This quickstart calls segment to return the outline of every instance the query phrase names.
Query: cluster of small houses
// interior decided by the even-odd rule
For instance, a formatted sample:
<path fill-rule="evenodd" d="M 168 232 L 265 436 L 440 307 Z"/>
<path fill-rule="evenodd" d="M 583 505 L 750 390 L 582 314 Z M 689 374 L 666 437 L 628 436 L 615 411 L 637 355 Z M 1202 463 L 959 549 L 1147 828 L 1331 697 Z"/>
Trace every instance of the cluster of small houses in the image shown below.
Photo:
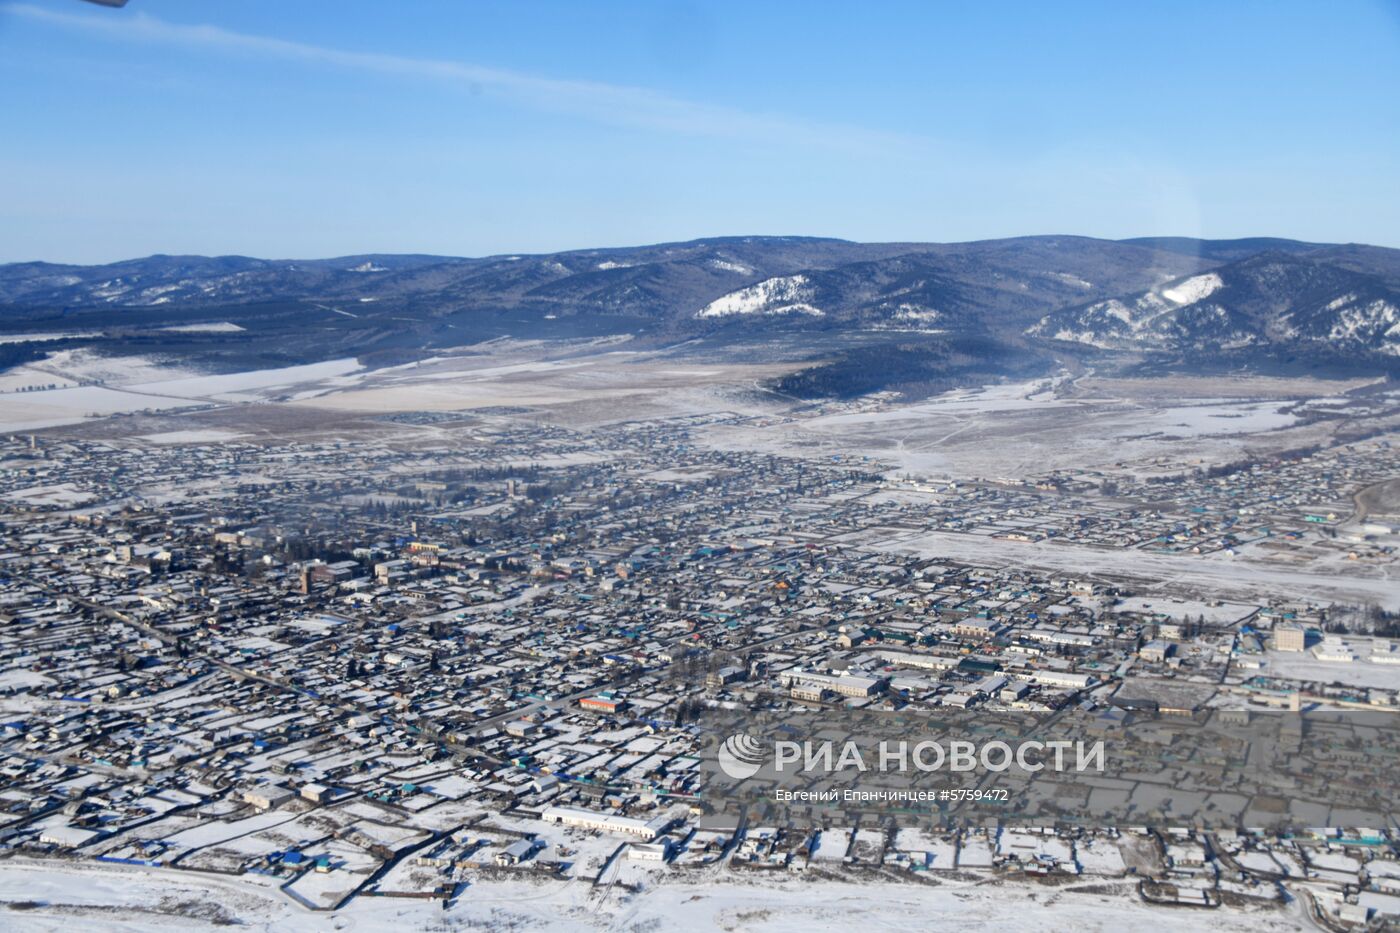
<path fill-rule="evenodd" d="M 1342 520 L 1351 513 L 1350 496 L 1359 488 L 1385 480 L 1393 474 L 1393 453 L 1387 440 L 1362 443 L 1245 466 L 1219 477 L 1205 479 L 1188 474 L 1144 478 L 1125 468 L 1115 473 L 1054 471 L 1040 478 L 1007 478 L 941 483 L 892 477 L 884 483 L 890 490 L 917 493 L 885 504 L 896 522 L 913 512 L 923 527 L 1023 541 L 1066 540 L 1081 545 L 1195 553 L 1235 553 L 1246 544 L 1271 550 L 1299 551 L 1305 541 L 1313 548 L 1339 550 L 1356 559 L 1388 559 L 1395 551 L 1400 524 L 1377 519 L 1344 529 Z"/>
<path fill-rule="evenodd" d="M 1246 896 L 1270 875 L 1318 887 L 1317 902 L 1340 921 L 1395 912 L 1394 840 L 1385 832 L 1288 840 L 1249 836 L 965 830 L 920 850 L 921 838 L 858 827 L 764 828 L 709 823 L 692 803 L 699 776 L 679 765 L 696 751 L 684 708 L 839 709 L 1150 710 L 1191 714 L 1230 696 L 1258 705 L 1297 705 L 1299 694 L 1239 664 L 1253 653 L 1310 649 L 1340 663 L 1349 643 L 1308 638 L 1323 620 L 1315 606 L 1267 606 L 1240 624 L 1204 626 L 1164 597 L 1156 609 L 1121 609 L 1122 591 L 1101 583 L 892 555 L 839 540 L 854 528 L 903 522 L 980 533 L 1105 537 L 1106 546 L 1161 543 L 1157 515 L 982 485 L 937 490 L 934 499 L 892 500 L 862 465 L 699 451 L 685 445 L 688 422 L 630 426 L 626 442 L 670 450 L 678 463 L 658 478 L 654 456 L 570 467 L 567 491 L 530 501 L 551 470 L 523 479 L 480 476 L 479 450 L 357 450 L 334 443 L 189 445 L 159 449 L 75 441 L 9 444 L 0 488 L 14 512 L 0 517 L 0 687 L 11 711 L 0 725 L 0 846 L 284 876 L 315 906 L 332 906 L 381 867 L 506 868 L 529 864 L 567 873 L 573 835 L 618 840 L 594 856 L 681 865 L 899 864 L 912 870 L 1102 871 L 1152 878 L 1151 896 L 1183 903 L 1236 883 Z M 537 434 L 480 439 L 494 457 L 559 459 L 587 448 L 577 436 L 542 426 Z M 316 538 L 317 508 L 352 498 L 411 503 L 408 512 L 337 511 L 337 541 Z M 1395 691 L 1313 686 L 1322 699 L 1393 710 Z M 23 494 L 60 478 L 90 500 L 80 508 L 53 508 Z M 199 834 L 246 819 L 256 853 Z M 1227 525 L 1201 519 L 1177 542 L 1228 536 Z M 1248 508 L 1263 508 L 1266 476 L 1248 474 Z M 1345 452 L 1350 479 L 1365 475 L 1370 451 Z M 268 814 L 298 828 L 290 846 Z M 1387 664 L 1397 649 L 1376 644 L 1370 657 Z"/>

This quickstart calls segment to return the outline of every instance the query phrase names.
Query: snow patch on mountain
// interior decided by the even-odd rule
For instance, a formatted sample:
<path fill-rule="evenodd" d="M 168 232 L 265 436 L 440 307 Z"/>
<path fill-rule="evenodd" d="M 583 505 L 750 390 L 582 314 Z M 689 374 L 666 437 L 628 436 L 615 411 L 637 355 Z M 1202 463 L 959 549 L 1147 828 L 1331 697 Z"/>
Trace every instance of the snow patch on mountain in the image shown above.
<path fill-rule="evenodd" d="M 177 291 L 184 287 L 182 283 L 154 286 L 144 289 L 139 293 L 141 298 L 146 299 L 154 299 L 172 292 Z"/>
<path fill-rule="evenodd" d="M 1060 328 L 1051 337 L 1056 340 L 1079 343 L 1102 348 L 1110 348 L 1114 346 L 1113 342 L 1102 339 L 1094 330 L 1073 330 L 1069 328 Z"/>
<path fill-rule="evenodd" d="M 724 259 L 717 258 L 709 261 L 709 265 L 713 268 L 720 271 L 725 271 L 743 275 L 752 275 L 754 270 L 740 263 L 731 261 Z"/>
<path fill-rule="evenodd" d="M 210 333 L 215 334 L 244 332 L 245 328 L 231 322 L 216 322 L 210 323 L 165 326 L 158 329 L 163 331 L 177 333 Z"/>
<path fill-rule="evenodd" d="M 1353 305 L 1341 308 L 1328 334 L 1329 340 L 1337 342 L 1361 341 L 1375 344 L 1378 349 L 1390 354 L 1400 355 L 1400 308 L 1383 300 L 1376 300 L 1364 305 Z M 1332 310 L 1336 302 L 1331 302 L 1327 307 Z"/>
<path fill-rule="evenodd" d="M 1132 311 L 1118 299 L 1112 299 L 1094 307 L 1090 310 L 1099 311 L 1130 325 L 1133 321 Z"/>
<path fill-rule="evenodd" d="M 1223 286 L 1223 281 L 1217 273 L 1208 273 L 1189 278 L 1168 289 L 1164 289 L 1161 293 L 1167 300 L 1179 305 L 1193 304 L 1208 297 Z"/>
<path fill-rule="evenodd" d="M 1079 288 L 1087 290 L 1094 288 L 1093 283 L 1069 273 L 1059 272 L 1051 272 L 1046 274 L 1064 283 Z"/>
<path fill-rule="evenodd" d="M 901 303 L 896 308 L 892 318 L 897 320 L 927 323 L 937 320 L 942 314 L 937 310 L 909 303 Z"/>
<path fill-rule="evenodd" d="M 813 297 L 813 290 L 806 276 L 798 274 L 771 278 L 724 295 L 708 304 L 695 315 L 699 318 L 711 318 L 737 315 L 802 313 L 821 317 L 825 312 L 809 303 Z"/>

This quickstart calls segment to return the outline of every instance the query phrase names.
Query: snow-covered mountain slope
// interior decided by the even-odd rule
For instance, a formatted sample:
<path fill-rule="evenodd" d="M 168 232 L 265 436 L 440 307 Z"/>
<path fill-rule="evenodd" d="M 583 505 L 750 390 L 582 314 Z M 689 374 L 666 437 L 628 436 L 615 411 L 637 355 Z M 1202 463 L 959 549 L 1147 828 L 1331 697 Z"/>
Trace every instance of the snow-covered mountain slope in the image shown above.
<path fill-rule="evenodd" d="M 714 318 L 739 315 L 800 313 L 821 316 L 824 312 L 810 303 L 813 299 L 814 291 L 807 275 L 798 275 L 773 277 L 726 294 L 709 303 L 695 315 L 699 318 Z"/>
<path fill-rule="evenodd" d="M 1353 293 L 1349 293 L 1330 302 L 1310 319 L 1294 325 L 1299 336 L 1315 339 L 1324 339 L 1336 345 L 1356 345 L 1372 348 L 1388 354 L 1400 356 L 1400 300 L 1374 297 L 1366 298 Z"/>
<path fill-rule="evenodd" d="M 1248 329 L 1220 304 L 1206 301 L 1225 285 L 1216 271 L 1177 280 L 1162 287 L 1124 298 L 1114 298 L 1048 315 L 1030 329 L 1032 335 L 1083 343 L 1105 348 L 1123 347 L 1164 348 L 1182 339 L 1207 338 L 1237 343 L 1250 343 Z"/>
<path fill-rule="evenodd" d="M 1400 355 L 1400 292 L 1381 278 L 1303 256 L 1268 253 L 1232 263 L 1210 272 L 1176 280 L 1148 291 L 1050 312 L 1027 331 L 1030 335 L 1112 349 L 1205 350 L 1234 349 L 1250 345 L 1326 343 L 1331 349 Z"/>

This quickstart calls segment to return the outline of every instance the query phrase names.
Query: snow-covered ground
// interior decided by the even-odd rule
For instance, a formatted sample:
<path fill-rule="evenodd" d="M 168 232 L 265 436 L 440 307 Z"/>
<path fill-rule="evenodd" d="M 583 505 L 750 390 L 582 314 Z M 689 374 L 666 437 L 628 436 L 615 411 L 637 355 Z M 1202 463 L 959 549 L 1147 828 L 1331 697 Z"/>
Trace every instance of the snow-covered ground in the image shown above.
<path fill-rule="evenodd" d="M 157 433 L 139 436 L 139 439 L 158 444 L 183 444 L 218 443 L 247 436 L 241 433 L 214 429 L 192 429 Z"/>
<path fill-rule="evenodd" d="M 6 344 L 32 342 L 46 342 L 67 339 L 96 337 L 101 335 L 97 332 L 47 332 L 45 333 L 31 333 L 0 335 L 0 345 Z"/>
<path fill-rule="evenodd" d="M 194 407 L 202 403 L 195 400 L 153 396 L 96 386 L 76 386 L 47 391 L 0 396 L 0 432 L 21 432 L 39 428 L 78 423 L 86 418 L 149 410 L 164 410 Z"/>
<path fill-rule="evenodd" d="M 159 328 L 163 331 L 178 333 L 215 333 L 213 334 L 243 332 L 246 328 L 230 322 L 206 323 L 182 325 L 172 325 Z"/>
<path fill-rule="evenodd" d="M 515 346 L 488 355 L 459 356 L 325 380 L 320 389 L 297 393 L 295 403 L 306 407 L 358 411 L 456 411 L 498 407 L 549 408 L 551 418 L 574 424 L 596 424 L 641 418 L 735 410 L 767 411 L 751 399 L 741 402 L 743 386 L 791 371 L 796 365 L 768 364 L 702 365 L 691 361 L 657 360 L 646 354 L 609 349 L 585 356 L 541 359 L 537 350 Z"/>
<path fill-rule="evenodd" d="M 11 374 L 31 369 L 51 380 L 58 379 L 64 387 L 45 391 L 16 393 L 0 396 L 0 431 L 20 431 L 80 422 L 85 418 L 129 412 L 171 410 L 202 405 L 260 401 L 336 377 L 343 377 L 361 368 L 350 358 L 297 366 L 219 375 L 203 375 L 162 366 L 159 362 L 140 357 L 102 357 L 82 351 L 60 351 L 41 363 L 19 368 Z M 103 385 L 77 385 L 74 380 L 99 381 Z"/>
<path fill-rule="evenodd" d="M 900 931 L 1026 929 L 1112 931 L 1148 926 L 1163 933 L 1199 930 L 1207 919 L 1212 930 L 1306 929 L 1298 909 L 1224 907 L 1208 912 L 1154 908 L 1138 900 L 1130 882 L 1105 890 L 1101 879 L 1054 887 L 1007 882 L 930 884 L 864 880 L 859 883 L 783 876 L 752 877 L 712 871 L 700 880 L 665 879 L 631 895 L 617 888 L 606 894 L 582 881 L 483 881 L 469 885 L 446 912 L 437 901 L 362 896 L 337 913 L 308 911 L 278 891 L 272 880 L 249 874 L 238 877 L 87 863 L 10 859 L 0 864 L 0 926 L 14 931 L 132 931 L 162 929 L 209 930 L 234 924 L 250 930 L 285 931 L 426 929 L 748 931 L 806 933 L 835 926 Z"/>
<path fill-rule="evenodd" d="M 4 499 L 32 506 L 65 506 L 78 505 L 89 501 L 93 498 L 92 494 L 75 488 L 70 482 L 54 485 L 29 487 L 16 490 L 5 495 Z"/>
<path fill-rule="evenodd" d="M 49 352 L 43 360 L 27 364 L 28 369 L 49 373 L 80 383 L 89 384 L 96 383 L 111 387 L 122 387 L 144 381 L 165 380 L 197 374 L 195 370 L 175 365 L 155 357 L 138 355 L 111 356 L 98 353 L 87 347 Z"/>
<path fill-rule="evenodd" d="M 1282 569 L 1216 554 L 1204 555 L 1147 552 L 1134 549 L 1109 550 L 1057 541 L 1028 542 L 936 531 L 910 533 L 875 529 L 847 536 L 848 540 L 879 549 L 934 558 L 940 557 L 982 566 L 1034 567 L 1094 578 L 1099 575 L 1154 581 L 1147 588 L 1161 590 L 1165 602 L 1177 584 L 1196 592 L 1207 590 L 1246 600 L 1285 597 L 1328 603 L 1336 601 L 1360 605 L 1375 603 L 1391 609 L 1400 608 L 1400 589 L 1391 579 L 1341 576 Z"/>
<path fill-rule="evenodd" d="M 1036 476 L 1053 469 L 1119 472 L 1158 461 L 1171 464 L 1171 470 L 1233 461 L 1272 444 L 1283 450 L 1328 441 L 1331 424 L 1300 419 L 1294 409 L 1299 398 L 1311 393 L 1336 395 L 1338 384 L 1306 380 L 1248 379 L 1102 380 L 1090 375 L 1066 379 L 1036 381 L 957 390 L 914 403 L 848 404 L 824 404 L 815 415 L 791 417 L 773 424 L 714 424 L 696 433 L 705 442 L 720 449 L 798 456 L 857 455 L 891 465 L 898 472 L 927 478 L 1016 477 Z"/>
<path fill-rule="evenodd" d="M 805 428 L 818 430 L 891 422 L 909 422 L 916 424 L 926 418 L 981 416 L 1012 412 L 1035 412 L 1051 418 L 1057 413 L 1086 408 L 1085 402 L 1060 399 L 1036 391 L 1038 381 L 951 392 L 922 403 L 879 411 L 847 413 L 816 418 L 805 423 Z M 1297 418 L 1282 411 L 1287 402 L 1238 402 L 1227 400 L 1203 400 L 1196 404 L 1171 406 L 1145 411 L 1139 408 L 1124 418 L 1106 422 L 1108 437 L 1123 437 L 1159 433 L 1181 438 L 1249 433 L 1274 430 L 1293 424 Z"/>
<path fill-rule="evenodd" d="M 1202 618 L 1208 623 L 1215 625 L 1228 625 L 1249 617 L 1258 609 L 1258 605 L 1242 603 L 1224 602 L 1216 605 L 1200 600 L 1175 597 L 1131 597 L 1119 600 L 1115 610 L 1159 614 L 1178 620 Z"/>
<path fill-rule="evenodd" d="M 217 375 L 203 375 L 178 379 L 170 379 L 129 386 L 132 391 L 199 399 L 237 402 L 258 400 L 268 395 L 268 390 L 283 389 L 347 374 L 361 368 L 353 357 L 297 366 Z"/>
<path fill-rule="evenodd" d="M 1371 659 L 1378 652 L 1389 658 L 1395 656 L 1384 653 L 1391 643 L 1386 640 L 1360 636 L 1347 636 L 1337 643 L 1344 647 L 1340 653 L 1332 654 L 1324 650 L 1320 658 L 1315 645 L 1305 652 L 1295 652 L 1268 650 L 1263 659 L 1263 666 L 1256 672 L 1266 677 L 1326 684 L 1338 683 L 1356 687 L 1400 690 L 1400 663 L 1377 663 Z M 1352 654 L 1352 661 L 1339 660 L 1346 653 Z"/>

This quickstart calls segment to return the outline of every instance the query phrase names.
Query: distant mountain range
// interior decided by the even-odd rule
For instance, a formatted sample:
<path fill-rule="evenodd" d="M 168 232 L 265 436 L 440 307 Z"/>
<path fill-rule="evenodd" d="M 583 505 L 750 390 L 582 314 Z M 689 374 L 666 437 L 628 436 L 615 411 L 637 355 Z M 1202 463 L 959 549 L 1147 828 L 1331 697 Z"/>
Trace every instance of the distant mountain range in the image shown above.
<path fill-rule="evenodd" d="M 1264 238 L 1219 241 L 1169 237 L 1113 241 L 1071 236 L 1042 236 L 950 244 L 904 243 L 869 244 L 805 237 L 727 237 L 651 246 L 470 259 L 421 255 L 364 255 L 312 261 L 160 255 L 99 266 L 23 263 L 0 265 L 0 333 L 52 327 L 95 329 L 128 340 L 176 325 L 215 320 L 241 326 L 239 334 L 207 332 L 200 340 L 256 341 L 259 336 L 317 334 L 315 345 L 336 353 L 453 345 L 495 335 L 531 336 L 631 332 L 672 336 L 809 334 L 918 337 L 944 334 L 1060 353 L 1320 353 L 1386 361 L 1400 360 L 1400 250 Z"/>
<path fill-rule="evenodd" d="M 0 265 L 0 303 L 68 308 L 222 304 L 290 299 L 431 301 L 444 313 L 472 306 L 525 308 L 568 313 L 621 313 L 663 317 L 707 316 L 709 306 L 726 295 L 777 278 L 804 275 L 815 278 L 832 315 L 863 318 L 857 305 L 902 304 L 959 298 L 950 292 L 967 291 L 985 301 L 1021 304 L 1104 296 L 1156 284 L 1164 277 L 1196 270 L 1203 263 L 1181 251 L 1075 237 L 1034 237 L 961 244 L 862 244 L 830 239 L 787 237 L 734 237 L 653 246 L 469 259 L 414 255 L 364 255 L 325 260 L 276 261 L 241 257 L 156 256 L 99 266 L 28 263 Z"/>

